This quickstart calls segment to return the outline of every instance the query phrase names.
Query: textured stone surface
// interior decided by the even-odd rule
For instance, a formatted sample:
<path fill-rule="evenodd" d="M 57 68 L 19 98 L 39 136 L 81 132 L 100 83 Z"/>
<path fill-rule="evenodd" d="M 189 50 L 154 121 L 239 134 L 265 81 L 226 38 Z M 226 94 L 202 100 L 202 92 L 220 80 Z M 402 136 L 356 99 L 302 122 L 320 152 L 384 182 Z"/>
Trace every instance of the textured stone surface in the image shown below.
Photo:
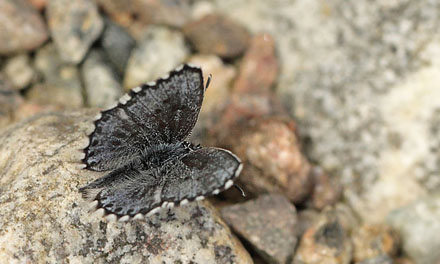
<path fill-rule="evenodd" d="M 81 71 L 86 92 L 88 105 L 94 107 L 106 108 L 119 99 L 123 91 L 116 74 L 105 60 L 105 55 L 99 50 L 92 50 L 86 58 L 82 66 Z"/>
<path fill-rule="evenodd" d="M 105 21 L 105 28 L 102 34 L 101 41 L 102 47 L 105 52 L 108 59 L 114 66 L 118 72 L 122 75 L 124 74 L 128 59 L 129 59 L 131 52 L 135 45 L 135 41 L 128 33 L 125 29 L 114 23 L 107 18 Z"/>
<path fill-rule="evenodd" d="M 346 221 L 346 216 L 339 210 L 329 210 L 322 213 L 321 217 L 308 228 L 303 235 L 298 248 L 297 249 L 292 264 L 303 264 L 301 263 L 313 264 L 326 263 L 331 264 L 335 263 L 346 264 L 350 263 L 352 258 L 352 249 L 353 247 L 349 236 L 350 228 Z"/>
<path fill-rule="evenodd" d="M 439 75 L 438 51 L 440 46 L 438 13 L 440 8 L 437 2 L 428 0 L 416 1 L 401 0 L 381 2 L 358 1 L 348 2 L 342 0 L 330 1 L 256 1 L 218 0 L 213 5 L 233 19 L 242 23 L 253 32 L 268 32 L 275 38 L 280 61 L 280 76 L 277 89 L 297 121 L 303 136 L 309 138 L 308 154 L 328 171 L 340 176 L 347 187 L 345 191 L 347 200 L 366 221 L 381 222 L 389 211 L 423 196 L 427 189 L 438 188 L 439 184 L 438 170 L 440 162 L 433 163 L 434 157 L 438 156 L 438 150 L 431 147 L 439 136 L 430 132 L 431 120 L 438 115 L 434 110 L 439 108 L 439 101 L 432 98 L 439 98 L 440 89 L 436 89 Z"/>
<path fill-rule="evenodd" d="M 27 94 L 27 98 L 34 102 L 41 104 L 52 104 L 57 105 L 62 108 L 67 107 L 78 107 L 83 106 L 84 100 L 83 100 L 81 84 L 78 68 L 63 61 L 58 55 L 58 53 L 52 42 L 39 49 L 36 54 L 34 63 L 37 70 L 42 76 L 44 82 L 34 85 Z"/>
<path fill-rule="evenodd" d="M 256 34 L 250 41 L 249 46 L 240 65 L 240 69 L 238 77 L 234 84 L 234 92 L 241 93 L 268 93 L 274 84 L 278 76 L 278 60 L 275 54 L 275 43 L 273 38 L 268 34 Z"/>
<path fill-rule="evenodd" d="M 147 24 L 159 24 L 171 26 L 176 27 L 181 27 L 187 22 L 190 17 L 190 0 L 177 0 L 179 1 L 171 0 L 173 1 L 165 0 L 132 0 L 134 4 L 133 5 L 135 9 L 133 13 L 136 13 L 140 21 Z"/>
<path fill-rule="evenodd" d="M 383 263 L 379 261 L 374 262 L 375 259 L 381 260 L 386 256 L 389 260 L 396 255 L 400 245 L 398 237 L 396 233 L 391 230 L 388 226 L 382 225 L 376 225 L 364 224 L 359 228 L 355 229 L 352 235 L 352 239 L 354 248 L 353 259 L 356 262 L 377 263 Z"/>
<path fill-rule="evenodd" d="M 184 207 L 162 212 L 146 221 L 136 221 L 124 223 L 105 222 L 103 218 L 87 212 L 87 207 L 77 188 L 104 174 L 78 169 L 78 154 L 96 111 L 91 112 L 59 113 L 40 115 L 5 130 L 0 135 L 0 208 L 0 260 L 8 262 L 27 262 L 31 263 L 42 262 L 54 263 L 67 261 L 74 263 L 163 263 L 190 263 L 252 263 L 250 257 L 237 240 L 233 238 L 228 228 L 208 203 L 192 203 Z"/>
<path fill-rule="evenodd" d="M 434 194 L 430 196 L 419 200 L 407 206 L 398 209 L 390 213 L 387 220 L 391 227 L 397 230 L 402 239 L 403 247 L 403 251 L 414 260 L 418 264 L 438 263 L 440 260 L 440 253 L 438 249 L 440 248 L 440 222 L 440 194 Z"/>
<path fill-rule="evenodd" d="M 89 48 L 99 36 L 104 26 L 104 24 L 93 1 L 83 0 L 69 1 L 71 0 L 49 0 L 47 8 L 47 12 L 48 23 L 51 33 L 51 35 L 61 56 L 65 61 L 76 64 L 82 61 Z"/>
<path fill-rule="evenodd" d="M 376 257 L 364 260 L 360 262 L 356 262 L 356 264 L 394 264 L 393 259 L 386 255 L 381 255 Z"/>
<path fill-rule="evenodd" d="M 0 54 L 16 53 L 35 49 L 45 42 L 48 37 L 47 30 L 41 15 L 25 0 L 4 0 L 0 2 Z"/>
<path fill-rule="evenodd" d="M 19 90 L 24 88 L 31 84 L 32 80 L 36 78 L 36 73 L 31 63 L 29 56 L 26 54 L 21 54 L 10 58 L 7 60 L 3 68 L 3 71 L 5 75 L 9 80 L 12 84 L 15 89 Z"/>
<path fill-rule="evenodd" d="M 155 26 L 149 26 L 144 33 L 143 37 L 133 51 L 129 59 L 124 79 L 124 89 L 130 89 L 142 83 L 150 81 L 154 81 L 161 76 L 166 74 L 177 66 L 183 63 L 187 56 L 189 51 L 186 48 L 183 35 L 180 32 L 171 30 L 165 27 Z"/>
<path fill-rule="evenodd" d="M 186 36 L 200 53 L 213 54 L 226 58 L 233 58 L 243 53 L 247 47 L 250 36 L 245 27 L 223 16 L 215 14 L 210 14 L 200 19 L 185 25 L 183 29 Z"/>
<path fill-rule="evenodd" d="M 253 246 L 260 256 L 265 259 L 268 263 L 286 263 L 291 256 L 297 243 L 297 234 L 296 230 L 297 218 L 296 209 L 286 198 L 281 195 L 275 194 L 269 194 L 241 204 L 224 207 L 221 212 L 223 217 L 232 228 L 236 232 Z"/>
<path fill-rule="evenodd" d="M 297 203 L 303 201 L 310 193 L 312 186 L 312 180 L 310 176 L 310 172 L 311 166 L 306 158 L 301 152 L 300 144 L 296 135 L 296 128 L 294 122 L 288 119 L 280 118 L 262 118 L 251 120 L 240 125 L 236 125 L 233 130 L 227 130 L 229 133 L 227 140 L 221 142 L 224 144 L 241 158 L 244 165 L 244 168 L 238 180 L 244 187 L 247 192 L 257 195 L 263 192 L 269 192 L 282 193 L 292 201 Z"/>

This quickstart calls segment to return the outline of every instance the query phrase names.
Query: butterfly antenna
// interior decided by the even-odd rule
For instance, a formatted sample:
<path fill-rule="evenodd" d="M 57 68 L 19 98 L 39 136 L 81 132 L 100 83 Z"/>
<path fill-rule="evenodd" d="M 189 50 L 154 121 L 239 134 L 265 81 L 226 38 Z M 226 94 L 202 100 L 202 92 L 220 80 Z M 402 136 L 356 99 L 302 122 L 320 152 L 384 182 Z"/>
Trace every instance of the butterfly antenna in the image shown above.
<path fill-rule="evenodd" d="M 234 183 L 234 187 L 241 192 L 242 197 L 246 197 L 246 195 L 244 191 L 239 185 L 235 184 Z"/>
<path fill-rule="evenodd" d="M 206 84 L 205 88 L 205 92 L 207 90 L 211 82 L 212 78 L 212 74 L 209 74 Z"/>

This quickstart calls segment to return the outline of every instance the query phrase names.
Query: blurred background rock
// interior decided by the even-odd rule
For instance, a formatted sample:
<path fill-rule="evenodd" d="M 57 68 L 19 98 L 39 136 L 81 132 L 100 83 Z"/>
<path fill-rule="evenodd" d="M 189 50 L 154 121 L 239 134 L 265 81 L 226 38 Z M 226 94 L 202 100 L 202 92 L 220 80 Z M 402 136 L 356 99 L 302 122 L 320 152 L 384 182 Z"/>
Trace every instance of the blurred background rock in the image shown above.
<path fill-rule="evenodd" d="M 235 190 L 229 190 L 211 200 L 257 263 L 440 263 L 440 92 L 440 2 L 428 0 L 357 1 L 231 0 L 94 0 L 1 0 L 0 5 L 0 133 L 3 137 L 38 114 L 58 112 L 70 113 L 90 108 L 95 112 L 110 105 L 126 91 L 141 83 L 154 80 L 182 63 L 191 62 L 202 66 L 206 78 L 210 72 L 213 76 L 192 140 L 203 144 L 230 148 L 244 161 L 244 169 L 238 182 L 248 195 L 245 199 Z M 12 173 L 0 159 L 0 203 L 8 203 L 3 191 L 8 189 Z M 18 253 L 18 259 L 33 258 L 31 250 Z M 237 260 L 219 257 L 212 262 L 229 263 Z M 0 243 L 5 243 L 6 232 L 0 229 Z M 216 254 L 226 254 L 229 250 L 217 248 Z M 279 240 L 266 234 L 279 234 Z"/>

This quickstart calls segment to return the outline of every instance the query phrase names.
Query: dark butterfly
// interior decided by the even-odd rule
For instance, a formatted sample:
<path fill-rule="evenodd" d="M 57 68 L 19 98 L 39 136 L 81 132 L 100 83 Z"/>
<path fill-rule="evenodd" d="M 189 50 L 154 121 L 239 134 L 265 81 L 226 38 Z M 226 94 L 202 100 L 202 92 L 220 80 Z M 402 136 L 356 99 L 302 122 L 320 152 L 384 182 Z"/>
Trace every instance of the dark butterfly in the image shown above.
<path fill-rule="evenodd" d="M 240 160 L 232 153 L 223 149 L 197 146 L 185 141 L 190 134 L 197 120 L 201 107 L 205 90 L 201 68 L 187 64 L 179 67 L 161 79 L 135 88 L 121 98 L 116 106 L 102 112 L 94 123 L 96 129 L 90 134 L 88 145 L 84 150 L 83 162 L 87 170 L 111 172 L 80 189 L 84 197 L 92 200 L 95 207 L 109 218 L 118 219 L 122 221 L 132 218 L 141 219 L 155 213 L 161 208 L 171 207 L 175 205 L 182 205 L 195 200 L 200 200 L 207 196 L 217 194 L 233 185 L 233 181 L 239 174 L 242 168 Z"/>

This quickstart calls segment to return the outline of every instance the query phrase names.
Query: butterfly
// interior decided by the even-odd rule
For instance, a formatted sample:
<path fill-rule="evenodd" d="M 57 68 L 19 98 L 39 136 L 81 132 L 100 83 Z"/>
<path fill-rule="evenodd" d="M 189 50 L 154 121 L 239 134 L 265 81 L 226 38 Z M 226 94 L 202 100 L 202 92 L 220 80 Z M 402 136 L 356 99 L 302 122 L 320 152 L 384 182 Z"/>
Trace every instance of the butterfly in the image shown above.
<path fill-rule="evenodd" d="M 134 88 L 122 97 L 116 105 L 100 113 L 94 121 L 95 128 L 88 138 L 88 145 L 84 149 L 83 164 L 85 169 L 96 171 L 109 171 L 106 175 L 81 188 L 80 191 L 85 199 L 91 200 L 94 207 L 109 219 L 123 221 L 131 219 L 142 219 L 156 213 L 162 208 L 169 208 L 220 193 L 233 185 L 233 181 L 239 176 L 243 166 L 240 159 L 228 150 L 211 147 L 202 147 L 186 141 L 194 127 L 198 118 L 205 92 L 210 80 L 204 85 L 202 70 L 198 67 L 190 64 L 183 64 L 155 82 L 150 82 Z"/>

